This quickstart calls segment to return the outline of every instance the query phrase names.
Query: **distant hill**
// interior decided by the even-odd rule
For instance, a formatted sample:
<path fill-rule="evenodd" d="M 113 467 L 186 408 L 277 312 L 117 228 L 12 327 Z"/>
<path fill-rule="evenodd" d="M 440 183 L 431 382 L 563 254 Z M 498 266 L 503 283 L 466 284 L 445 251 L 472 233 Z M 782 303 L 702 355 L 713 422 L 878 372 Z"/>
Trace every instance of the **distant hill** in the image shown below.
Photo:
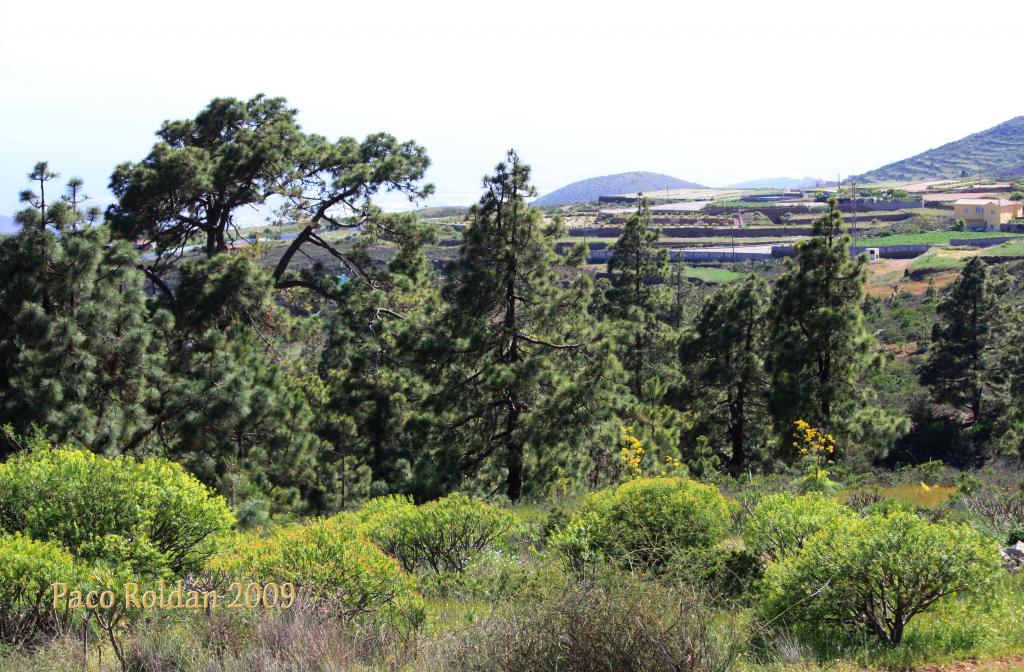
<path fill-rule="evenodd" d="M 705 188 L 704 186 L 662 174 L 649 172 L 628 172 L 582 180 L 568 185 L 547 194 L 535 200 L 532 205 L 547 206 L 562 205 L 595 201 L 601 196 L 628 194 L 640 192 L 651 192 L 668 189 Z"/>
<path fill-rule="evenodd" d="M 980 176 L 997 177 L 1017 177 L 1024 168 L 1024 116 L 1019 116 L 997 126 L 866 173 L 858 177 L 859 181 L 874 182 L 955 178 Z"/>
<path fill-rule="evenodd" d="M 464 217 L 470 208 L 466 206 L 435 206 L 418 209 L 414 212 L 422 219 L 432 219 L 441 218 Z"/>
<path fill-rule="evenodd" d="M 1024 177 L 1024 163 L 1019 164 L 1021 165 L 1014 166 L 994 176 L 1000 178 L 1015 178 Z"/>
<path fill-rule="evenodd" d="M 19 228 L 15 223 L 14 219 L 8 216 L 0 215 L 0 235 L 7 235 L 17 233 Z"/>
<path fill-rule="evenodd" d="M 776 177 L 772 178 L 763 178 L 727 185 L 726 188 L 747 189 L 767 189 L 771 188 L 784 189 L 800 189 L 816 187 L 824 184 L 826 181 L 811 177 L 795 178 L 788 177 Z"/>

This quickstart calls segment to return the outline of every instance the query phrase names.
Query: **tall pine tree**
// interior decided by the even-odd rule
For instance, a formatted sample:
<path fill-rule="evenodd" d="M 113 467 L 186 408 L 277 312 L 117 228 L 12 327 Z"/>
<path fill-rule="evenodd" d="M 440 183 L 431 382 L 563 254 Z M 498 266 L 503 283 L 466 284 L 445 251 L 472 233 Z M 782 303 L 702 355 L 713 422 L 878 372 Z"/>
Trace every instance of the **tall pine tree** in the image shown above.
<path fill-rule="evenodd" d="M 423 341 L 440 314 L 442 306 L 438 274 L 423 253 L 422 245 L 433 238 L 432 230 L 407 218 L 397 253 L 384 270 L 374 273 L 373 282 L 349 281 L 342 286 L 337 307 L 328 313 L 325 320 L 326 341 L 321 357 L 320 372 L 329 389 L 325 410 L 332 418 L 322 426 L 340 466 L 343 505 L 358 497 L 414 490 L 412 465 L 422 456 L 424 441 L 423 401 L 431 395 L 431 388 L 424 374 Z"/>
<path fill-rule="evenodd" d="M 753 445 L 763 443 L 768 379 L 764 366 L 769 288 L 763 280 L 752 274 L 742 282 L 718 290 L 703 306 L 691 335 L 683 341 L 680 351 L 683 363 L 690 372 L 691 401 L 704 410 L 698 429 L 717 441 L 724 436 L 730 470 L 735 473 L 741 472 L 748 464 Z"/>
<path fill-rule="evenodd" d="M 833 199 L 829 211 L 815 222 L 812 237 L 797 245 L 795 262 L 787 259 L 787 268 L 777 282 L 772 296 L 768 367 L 771 377 L 769 407 L 785 453 L 790 450 L 793 423 L 800 419 L 837 435 L 843 449 L 880 453 L 907 424 L 906 420 L 883 409 L 870 407 L 869 391 L 859 384 L 868 366 L 881 361 L 873 352 L 873 341 L 866 328 L 861 306 L 864 296 L 865 256 L 850 259 L 850 237 L 843 230 L 843 220 Z"/>
<path fill-rule="evenodd" d="M 978 257 L 972 257 L 937 306 L 938 321 L 933 327 L 931 347 L 928 358 L 921 371 L 921 382 L 929 387 L 936 402 L 951 405 L 964 415 L 966 425 L 973 425 L 1000 412 L 1004 405 L 1008 378 L 1006 363 L 1007 348 L 1005 311 L 999 300 L 1005 284 L 992 278 L 984 261 Z"/>
<path fill-rule="evenodd" d="M 150 373 L 161 366 L 159 348 L 153 346 L 142 276 L 136 269 L 137 255 L 125 242 L 111 242 L 106 229 L 92 228 L 55 235 L 51 229 L 66 222 L 71 209 L 59 201 L 47 204 L 44 184 L 56 176 L 45 163 L 38 164 L 29 177 L 39 184 L 39 193 L 26 192 L 22 198 L 31 205 L 16 216 L 23 229 L 16 235 L 0 238 L 0 370 L 0 425 L 11 424 L 19 433 L 28 433 L 31 425 L 38 425 L 54 441 L 74 440 L 96 451 L 117 452 L 144 421 L 146 406 L 152 394 Z"/>
<path fill-rule="evenodd" d="M 667 250 L 656 245 L 661 233 L 654 225 L 648 199 L 641 197 L 636 211 L 627 219 L 621 235 L 612 247 L 612 255 L 608 262 L 609 279 L 601 310 L 605 317 L 603 327 L 609 334 L 616 354 L 627 374 L 628 387 L 632 394 L 621 397 L 619 413 L 630 432 L 645 445 L 648 466 L 663 458 L 679 459 L 682 432 L 687 423 L 687 417 L 665 401 L 670 397 L 676 398 L 682 383 L 677 354 L 682 309 L 679 302 L 686 290 L 679 283 L 689 283 L 685 278 L 671 272 Z"/>
<path fill-rule="evenodd" d="M 451 487 L 467 476 L 489 483 L 498 482 L 513 502 L 522 496 L 530 479 L 554 478 L 560 469 L 585 460 L 587 448 L 611 405 L 607 355 L 594 345 L 586 309 L 591 282 L 577 267 L 582 261 L 582 249 L 576 249 L 569 258 L 558 258 L 553 245 L 560 223 L 548 223 L 524 201 L 535 192 L 529 183 L 529 168 L 512 152 L 484 182 L 485 194 L 471 210 L 459 258 L 450 266 L 443 292 L 449 306 L 437 338 L 438 352 L 447 353 L 436 362 L 442 389 L 434 400 L 440 431 L 433 455 L 422 463 L 439 488 Z"/>
<path fill-rule="evenodd" d="M 638 399 L 642 399 L 643 383 L 654 376 L 663 376 L 674 361 L 675 335 L 663 319 L 668 318 L 672 306 L 668 282 L 670 274 L 667 249 L 655 247 L 660 233 L 653 225 L 648 199 L 641 198 L 637 211 L 628 218 L 621 235 L 612 247 L 612 255 L 607 265 L 611 285 L 606 294 L 608 316 L 620 323 L 617 351 L 620 361 L 629 373 L 631 390 Z"/>

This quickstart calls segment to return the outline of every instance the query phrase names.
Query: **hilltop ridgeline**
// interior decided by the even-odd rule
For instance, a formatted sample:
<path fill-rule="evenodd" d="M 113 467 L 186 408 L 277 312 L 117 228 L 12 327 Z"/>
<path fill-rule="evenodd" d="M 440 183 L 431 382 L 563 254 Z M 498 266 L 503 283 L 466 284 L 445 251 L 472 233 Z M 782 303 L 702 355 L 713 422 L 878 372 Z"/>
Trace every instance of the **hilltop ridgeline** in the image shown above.
<path fill-rule="evenodd" d="M 994 127 L 927 151 L 906 159 L 892 163 L 857 177 L 860 182 L 876 182 L 955 178 L 980 176 L 1006 178 L 1024 175 L 1024 116 L 1019 116 Z"/>
<path fill-rule="evenodd" d="M 540 197 L 532 205 L 551 206 L 596 201 L 601 196 L 617 195 L 671 189 L 704 188 L 704 186 L 659 173 L 637 171 L 591 178 L 575 182 Z"/>

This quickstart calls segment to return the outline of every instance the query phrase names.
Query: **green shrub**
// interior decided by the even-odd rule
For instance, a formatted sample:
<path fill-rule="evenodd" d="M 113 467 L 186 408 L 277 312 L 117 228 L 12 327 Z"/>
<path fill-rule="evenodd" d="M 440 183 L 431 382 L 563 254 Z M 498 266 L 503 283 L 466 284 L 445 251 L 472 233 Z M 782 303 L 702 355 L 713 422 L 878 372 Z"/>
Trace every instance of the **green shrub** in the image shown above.
<path fill-rule="evenodd" d="M 140 462 L 128 457 L 101 457 L 87 451 L 67 449 L 38 449 L 17 454 L 0 467 L 0 533 L 24 533 L 35 539 L 57 542 L 80 559 L 130 567 L 135 572 L 154 575 L 177 574 L 198 570 L 215 551 L 218 536 L 230 529 L 234 519 L 223 498 L 215 495 L 177 464 L 156 457 Z"/>
<path fill-rule="evenodd" d="M 797 496 L 787 493 L 776 493 L 762 497 L 752 512 L 743 531 L 743 538 L 747 549 L 754 555 L 776 561 L 801 548 L 806 540 L 836 518 L 853 516 L 852 510 L 830 498 L 818 493 Z"/>
<path fill-rule="evenodd" d="M 884 516 L 899 512 L 911 514 L 921 514 L 922 512 L 915 506 L 906 502 L 892 499 L 881 499 L 883 500 L 867 505 L 862 512 L 862 515 L 869 516 Z"/>
<path fill-rule="evenodd" d="M 965 526 L 929 523 L 914 515 L 900 512 L 889 515 L 864 518 L 839 517 L 806 542 L 802 550 L 769 567 L 765 572 L 762 614 L 767 620 L 789 623 L 799 630 L 838 630 L 852 636 L 859 630 L 876 637 L 884 644 L 894 646 L 900 643 L 906 626 L 913 617 L 930 609 L 945 597 L 979 592 L 989 586 L 1001 570 L 997 549 L 981 535 Z"/>
<path fill-rule="evenodd" d="M 53 583 L 65 583 L 71 590 L 79 586 L 86 572 L 66 550 L 56 543 L 35 541 L 21 534 L 0 537 L 0 642 L 24 644 L 42 634 L 53 634 L 64 615 L 52 609 L 53 591 Z"/>
<path fill-rule="evenodd" d="M 368 505 L 374 512 L 361 526 L 368 537 L 389 555 L 397 559 L 406 570 L 429 569 L 436 573 L 449 572 L 463 572 L 474 557 L 484 550 L 498 547 L 515 526 L 515 518 L 511 512 L 498 506 L 457 494 L 453 494 L 417 507 L 394 499 L 384 502 L 371 501 Z"/>
<path fill-rule="evenodd" d="M 371 499 L 365 502 L 360 509 L 353 514 L 354 519 L 362 523 L 367 523 L 375 519 L 382 519 L 416 507 L 411 497 L 403 495 L 386 495 Z"/>
<path fill-rule="evenodd" d="M 209 571 L 224 578 L 262 583 L 293 583 L 304 601 L 324 607 L 334 615 L 346 619 L 386 609 L 396 608 L 408 612 L 420 608 L 414 581 L 390 558 L 363 536 L 351 522 L 338 518 L 317 521 L 306 525 L 291 525 L 262 534 L 251 532 L 237 535 L 232 550 L 212 560 L 208 565 Z"/>
<path fill-rule="evenodd" d="M 605 558 L 625 567 L 647 571 L 659 571 L 665 568 L 673 556 L 682 550 L 711 547 L 723 539 L 730 525 L 730 511 L 726 500 L 715 487 L 680 478 L 646 478 L 628 482 L 615 488 L 595 492 L 585 498 L 569 523 L 551 537 L 551 546 L 566 557 L 575 571 L 583 571 L 596 560 Z"/>
<path fill-rule="evenodd" d="M 570 579 L 565 573 L 560 562 L 548 555 L 534 552 L 522 557 L 499 551 L 484 551 L 472 559 L 464 572 L 426 573 L 420 577 L 419 585 L 425 596 L 468 602 L 484 602 L 489 604 L 512 599 L 519 601 L 538 598 L 567 584 Z"/>
<path fill-rule="evenodd" d="M 759 557 L 745 550 L 716 546 L 711 548 L 691 549 L 678 552 L 671 560 L 668 569 L 671 576 L 684 582 L 694 585 L 704 592 L 715 597 L 736 598 L 749 594 L 762 576 L 764 568 Z"/>

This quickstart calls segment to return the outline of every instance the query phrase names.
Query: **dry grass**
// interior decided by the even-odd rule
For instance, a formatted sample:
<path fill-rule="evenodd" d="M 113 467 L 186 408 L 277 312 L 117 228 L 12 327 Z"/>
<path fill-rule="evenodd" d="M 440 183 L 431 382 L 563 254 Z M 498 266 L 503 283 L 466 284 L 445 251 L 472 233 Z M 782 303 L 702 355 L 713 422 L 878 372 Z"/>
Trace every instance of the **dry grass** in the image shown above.
<path fill-rule="evenodd" d="M 932 509 L 942 505 L 958 490 L 955 486 L 929 485 L 922 483 L 907 483 L 902 485 L 878 488 L 870 491 L 873 500 L 891 500 L 917 507 Z M 863 491 L 847 490 L 839 493 L 837 499 L 842 502 L 858 508 L 857 503 L 864 495 Z"/>
<path fill-rule="evenodd" d="M 736 669 L 740 648 L 737 637 L 716 627 L 712 609 L 695 596 L 661 585 L 632 581 L 612 587 L 578 586 L 539 602 L 516 605 L 465 631 L 431 643 L 418 661 L 417 669 L 443 672 L 662 672 L 723 672 Z"/>

